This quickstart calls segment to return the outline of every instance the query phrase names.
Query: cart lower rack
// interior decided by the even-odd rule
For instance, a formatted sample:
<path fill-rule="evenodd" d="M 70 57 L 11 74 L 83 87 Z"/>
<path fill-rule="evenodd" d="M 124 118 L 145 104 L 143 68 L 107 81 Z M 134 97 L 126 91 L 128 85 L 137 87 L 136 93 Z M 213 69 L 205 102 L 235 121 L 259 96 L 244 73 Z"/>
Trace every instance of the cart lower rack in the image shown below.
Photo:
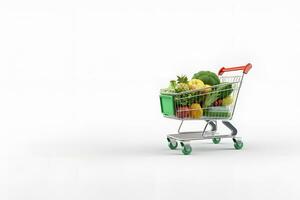
<path fill-rule="evenodd" d="M 181 122 L 177 133 L 167 135 L 168 144 L 170 149 L 174 150 L 178 147 L 178 143 L 181 145 L 183 154 L 187 155 L 192 152 L 192 148 L 189 142 L 196 140 L 202 140 L 211 139 L 215 145 L 221 141 L 221 138 L 231 138 L 234 143 L 234 148 L 238 150 L 243 148 L 243 143 L 241 139 L 237 137 L 237 130 L 230 122 L 234 114 L 237 100 L 244 76 L 253 67 L 250 63 L 244 66 L 225 68 L 224 67 L 219 70 L 219 78 L 222 83 L 212 86 L 211 86 L 197 90 L 191 90 L 178 93 L 172 92 L 162 89 L 160 95 L 161 110 L 164 116 L 171 119 L 181 120 Z M 181 129 L 182 125 L 185 120 L 203 120 L 207 122 L 202 131 L 192 132 L 182 132 Z M 222 124 L 226 126 L 231 131 L 230 134 L 222 134 L 217 132 L 218 126 L 218 121 L 222 121 Z M 230 76 L 224 76 L 223 72 L 242 71 L 242 75 Z"/>

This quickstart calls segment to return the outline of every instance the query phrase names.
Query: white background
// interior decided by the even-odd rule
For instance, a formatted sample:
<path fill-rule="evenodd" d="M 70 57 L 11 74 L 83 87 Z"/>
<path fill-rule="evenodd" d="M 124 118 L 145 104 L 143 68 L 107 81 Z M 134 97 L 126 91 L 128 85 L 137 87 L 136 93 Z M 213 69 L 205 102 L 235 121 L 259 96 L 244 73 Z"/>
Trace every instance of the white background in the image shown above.
<path fill-rule="evenodd" d="M 0 200 L 25 199 L 64 199 L 215 199 L 299 199 L 299 138 L 299 93 L 300 13 L 297 1 L 263 1 L 259 0 L 243 1 L 237 0 L 213 1 L 152 1 L 69 1 L 63 0 L 41 1 L 4 1 L 0 3 L 0 176 Z M 191 77 L 195 72 L 202 70 L 216 71 L 222 66 L 239 66 L 250 62 L 254 67 L 245 78 L 233 123 L 237 126 L 245 145 L 242 151 L 234 151 L 232 141 L 224 139 L 218 146 L 206 141 L 193 143 L 192 156 L 183 156 L 180 151 L 169 151 L 166 141 L 166 134 L 175 132 L 179 122 L 163 118 L 160 112 L 158 95 L 160 87 L 166 87 L 169 81 L 177 75 L 186 74 Z M 193 124 L 187 124 L 186 128 L 200 126 L 200 121 Z"/>

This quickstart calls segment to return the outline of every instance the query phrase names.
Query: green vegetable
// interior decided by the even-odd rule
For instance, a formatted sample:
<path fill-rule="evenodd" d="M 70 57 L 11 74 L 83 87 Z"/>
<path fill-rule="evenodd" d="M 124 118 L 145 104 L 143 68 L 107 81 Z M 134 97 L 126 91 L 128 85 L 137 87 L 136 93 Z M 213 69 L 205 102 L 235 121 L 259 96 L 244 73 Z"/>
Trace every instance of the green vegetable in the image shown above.
<path fill-rule="evenodd" d="M 225 83 L 227 84 L 222 84 L 218 86 L 212 92 L 207 95 L 204 102 L 203 107 L 206 108 L 212 105 L 216 100 L 225 98 L 225 97 L 229 96 L 232 92 L 233 91 L 232 86 L 230 83 Z"/>
<path fill-rule="evenodd" d="M 233 91 L 232 84 L 230 83 L 224 83 L 223 85 L 223 82 L 221 86 L 220 84 L 220 89 L 221 91 L 219 93 L 219 98 L 222 99 L 223 99 L 229 96 Z"/>
<path fill-rule="evenodd" d="M 201 71 L 199 72 L 194 74 L 193 79 L 197 79 L 201 80 L 206 84 L 211 86 L 220 84 L 220 80 L 218 76 L 214 73 L 209 71 Z"/>
<path fill-rule="evenodd" d="M 173 96 L 175 97 L 174 99 L 176 106 L 190 106 L 194 103 L 198 103 L 198 104 L 202 105 L 206 97 L 207 96 L 203 95 L 199 92 L 193 92 L 189 93 L 180 94 Z"/>
<path fill-rule="evenodd" d="M 219 94 L 216 90 L 216 92 L 213 92 L 206 96 L 203 106 L 203 108 L 206 108 L 210 106 L 218 99 Z"/>
<path fill-rule="evenodd" d="M 193 100 L 192 94 L 188 93 L 187 93 L 180 95 L 176 95 L 175 98 L 175 104 L 178 106 L 190 106 L 192 104 Z"/>
<path fill-rule="evenodd" d="M 169 86 L 167 90 L 169 92 L 175 92 L 177 83 L 176 82 L 175 80 L 171 80 Z"/>

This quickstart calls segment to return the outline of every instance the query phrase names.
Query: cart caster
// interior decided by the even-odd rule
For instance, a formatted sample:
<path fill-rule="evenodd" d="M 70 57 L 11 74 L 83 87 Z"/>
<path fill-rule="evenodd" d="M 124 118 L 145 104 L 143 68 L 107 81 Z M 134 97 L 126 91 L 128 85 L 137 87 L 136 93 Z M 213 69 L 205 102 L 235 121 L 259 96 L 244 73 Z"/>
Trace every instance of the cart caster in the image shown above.
<path fill-rule="evenodd" d="M 221 138 L 213 138 L 212 140 L 214 144 L 219 144 L 221 140 Z"/>
<path fill-rule="evenodd" d="M 168 145 L 171 150 L 173 150 L 177 148 L 178 144 L 176 140 L 172 140 L 169 138 L 167 138 L 168 142 Z"/>
<path fill-rule="evenodd" d="M 178 145 L 177 141 L 172 142 L 170 141 L 168 145 L 171 150 L 175 150 L 176 149 Z"/>
<path fill-rule="evenodd" d="M 243 142 L 240 140 L 235 140 L 234 142 L 234 146 L 236 150 L 239 150 L 243 148 Z"/>
<path fill-rule="evenodd" d="M 185 155 L 189 155 L 192 151 L 192 146 L 191 148 L 190 144 L 182 144 L 184 143 L 180 144 L 183 146 L 182 153 Z"/>

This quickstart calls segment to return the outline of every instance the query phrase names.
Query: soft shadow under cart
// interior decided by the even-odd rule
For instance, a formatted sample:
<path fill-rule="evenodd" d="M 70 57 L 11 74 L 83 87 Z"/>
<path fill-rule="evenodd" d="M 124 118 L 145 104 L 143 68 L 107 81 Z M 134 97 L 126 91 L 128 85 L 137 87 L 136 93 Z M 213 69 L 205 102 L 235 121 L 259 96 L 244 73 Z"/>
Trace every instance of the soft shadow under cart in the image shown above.
<path fill-rule="evenodd" d="M 181 121 L 180 125 L 178 129 L 178 133 L 167 135 L 168 147 L 173 150 L 177 148 L 179 143 L 182 148 L 182 153 L 186 155 L 190 154 L 192 152 L 192 148 L 189 142 L 196 140 L 202 140 L 211 139 L 215 145 L 221 142 L 221 138 L 231 138 L 234 143 L 234 148 L 238 150 L 243 148 L 243 143 L 241 138 L 237 137 L 237 129 L 230 122 L 234 114 L 240 90 L 245 73 L 246 75 L 252 67 L 250 63 L 244 66 L 232 67 L 227 68 L 223 67 L 218 72 L 220 84 L 197 90 L 191 90 L 179 93 L 169 92 L 165 89 L 161 89 L 160 96 L 161 112 L 163 113 L 164 117 Z M 180 131 L 185 120 L 204 120 L 206 123 L 202 131 L 185 132 Z M 222 94 L 225 94 L 230 92 L 230 105 L 221 106 L 211 105 L 209 101 L 214 101 Z M 230 134 L 223 134 L 218 132 L 218 121 L 220 121 L 231 131 Z M 191 106 L 197 102 L 202 102 L 201 104 L 204 106 L 200 108 Z M 180 106 L 182 105 L 190 105 L 189 108 Z M 207 102 L 209 102 L 207 106 L 203 105 Z M 239 73 L 236 75 L 232 75 L 235 73 Z"/>

